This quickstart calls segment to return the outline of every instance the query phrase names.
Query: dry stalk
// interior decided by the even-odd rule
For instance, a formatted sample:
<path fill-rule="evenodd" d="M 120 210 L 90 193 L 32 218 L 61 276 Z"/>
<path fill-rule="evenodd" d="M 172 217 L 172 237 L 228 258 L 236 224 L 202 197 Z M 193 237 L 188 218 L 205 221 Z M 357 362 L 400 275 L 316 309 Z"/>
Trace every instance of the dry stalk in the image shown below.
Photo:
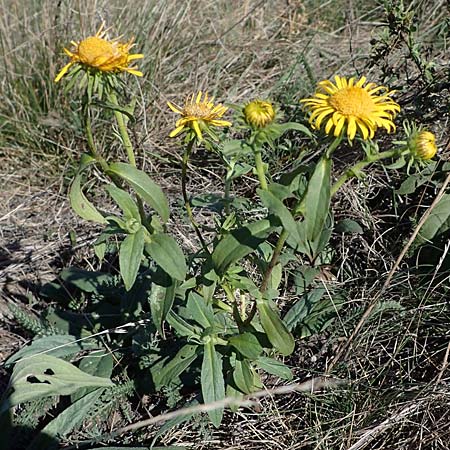
<path fill-rule="evenodd" d="M 329 374 L 344 354 L 344 359 L 346 358 L 350 350 L 351 344 L 363 326 L 375 307 L 378 301 L 389 286 L 393 276 L 409 249 L 413 243 L 425 222 L 428 218 L 433 210 L 439 202 L 443 196 L 447 187 L 450 182 L 450 174 L 448 174 L 441 188 L 429 208 L 425 212 L 422 217 L 410 238 L 402 250 L 390 271 L 381 289 L 375 294 L 366 310 L 350 336 L 340 348 L 328 367 L 326 373 Z"/>
<path fill-rule="evenodd" d="M 296 383 L 255 392 L 240 399 L 235 397 L 229 397 L 213 402 L 191 406 L 150 418 L 145 420 L 139 421 L 119 429 L 110 434 L 101 436 L 100 439 L 112 439 L 125 433 L 183 416 L 202 413 L 229 406 L 249 407 L 257 405 L 256 399 L 291 393 L 295 392 L 312 393 L 325 389 L 337 387 L 349 383 L 348 380 L 325 377 L 314 377 L 302 383 Z M 71 450 L 77 448 L 81 445 L 91 442 L 81 441 L 74 446 L 69 447 L 65 450 Z"/>

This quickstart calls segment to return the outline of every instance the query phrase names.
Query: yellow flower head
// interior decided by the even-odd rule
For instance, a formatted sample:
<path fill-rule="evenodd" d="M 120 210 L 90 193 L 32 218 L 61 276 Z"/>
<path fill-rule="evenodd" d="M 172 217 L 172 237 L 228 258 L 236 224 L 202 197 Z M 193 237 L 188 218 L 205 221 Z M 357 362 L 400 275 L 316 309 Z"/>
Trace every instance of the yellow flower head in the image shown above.
<path fill-rule="evenodd" d="M 79 42 L 72 41 L 73 50 L 64 49 L 65 53 L 72 59 L 60 72 L 55 79 L 56 83 L 65 75 L 74 64 L 80 64 L 87 68 L 95 69 L 104 72 L 114 73 L 115 72 L 128 72 L 138 76 L 143 76 L 141 72 L 130 66 L 130 62 L 134 60 L 143 58 L 143 54 L 129 54 L 130 50 L 133 46 L 133 39 L 127 42 L 120 42 L 118 38 L 111 40 L 106 39 L 106 30 L 103 30 L 104 23 L 95 35 L 91 36 Z"/>
<path fill-rule="evenodd" d="M 248 124 L 255 128 L 263 128 L 273 122 L 275 118 L 275 111 L 271 103 L 267 101 L 259 100 L 254 100 L 249 103 L 244 107 L 243 112 L 244 118 L 247 124 Z"/>
<path fill-rule="evenodd" d="M 309 121 L 317 130 L 326 119 L 325 133 L 329 135 L 334 127 L 333 135 L 337 137 L 346 132 L 349 140 L 353 140 L 357 132 L 361 134 L 364 140 L 372 139 L 378 127 L 384 127 L 388 132 L 395 131 L 393 120 L 401 107 L 389 97 L 394 93 L 383 86 L 378 86 L 374 83 L 366 83 L 366 77 L 361 77 L 356 83 L 354 78 L 348 79 L 335 75 L 335 84 L 329 80 L 324 80 L 318 84 L 318 89 L 314 97 L 301 100 L 311 113 Z"/>
<path fill-rule="evenodd" d="M 437 150 L 435 135 L 428 131 L 421 131 L 413 138 L 410 144 L 412 151 L 417 157 L 419 159 L 424 161 L 432 159 L 436 155 L 438 148 Z"/>
<path fill-rule="evenodd" d="M 232 126 L 232 123 L 221 118 L 229 108 L 221 104 L 213 105 L 214 98 L 209 98 L 207 93 L 203 95 L 200 90 L 197 95 L 191 94 L 186 100 L 183 107 L 179 107 L 168 101 L 169 108 L 176 113 L 181 114 L 182 117 L 176 123 L 176 128 L 168 135 L 173 138 L 184 131 L 192 129 L 199 140 L 203 139 L 202 133 L 202 129 L 208 128 L 210 125 L 220 127 Z"/>

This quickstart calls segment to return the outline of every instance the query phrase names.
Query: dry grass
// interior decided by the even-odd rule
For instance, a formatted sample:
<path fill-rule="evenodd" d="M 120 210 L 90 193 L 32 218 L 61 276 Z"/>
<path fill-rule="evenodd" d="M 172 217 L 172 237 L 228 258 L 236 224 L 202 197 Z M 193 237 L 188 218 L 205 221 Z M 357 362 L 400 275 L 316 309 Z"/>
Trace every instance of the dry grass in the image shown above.
<path fill-rule="evenodd" d="M 133 129 L 140 165 L 154 176 L 177 205 L 179 148 L 166 137 L 174 123 L 165 101 L 178 101 L 196 89 L 207 89 L 220 100 L 233 103 L 259 96 L 283 100 L 288 114 L 298 115 L 297 99 L 313 89 L 316 80 L 336 73 L 364 73 L 397 85 L 405 112 L 420 115 L 445 143 L 448 137 L 448 85 L 430 93 L 435 100 L 434 106 L 421 102 L 422 112 L 414 101 L 429 94 L 420 77 L 420 70 L 409 61 L 400 42 L 394 50 L 367 69 L 374 50 L 370 43 L 385 19 L 381 2 L 331 0 L 326 2 L 291 0 L 174 1 L 142 0 L 127 4 L 117 0 L 98 0 L 67 2 L 1 0 L 0 5 L 0 169 L 0 316 L 5 322 L 0 334 L 0 358 L 5 358 L 24 344 L 24 332 L 14 324 L 6 305 L 9 301 L 39 311 L 33 297 L 42 283 L 55 277 L 60 269 L 74 262 L 88 267 L 93 262 L 87 248 L 97 231 L 73 216 L 65 193 L 76 161 L 86 146 L 76 112 L 78 102 L 51 81 L 64 62 L 61 49 L 72 40 L 91 34 L 104 19 L 118 34 L 135 35 L 139 50 L 147 56 L 140 66 L 147 76 L 134 89 L 138 96 L 138 120 Z M 351 381 L 350 385 L 331 392 L 292 395 L 262 399 L 260 409 L 227 413 L 224 425 L 217 431 L 201 419 L 175 427 L 160 438 L 162 445 L 178 445 L 198 449 L 312 449 L 334 450 L 347 449 L 448 449 L 450 391 L 448 277 L 424 281 L 411 260 L 407 262 L 381 300 L 381 305 L 353 343 L 351 354 L 334 369 L 335 374 Z M 413 198 L 409 204 L 394 205 L 392 187 L 399 183 L 380 170 L 361 183 L 351 183 L 336 201 L 337 215 L 353 218 L 365 227 L 365 234 L 336 238 L 336 283 L 346 294 L 347 306 L 329 333 L 298 342 L 295 356 L 289 360 L 298 381 L 324 372 L 337 349 L 350 333 L 392 265 L 412 225 L 405 218 L 428 204 L 429 197 Z M 409 1 L 416 13 L 423 43 L 429 46 L 439 73 L 448 64 L 444 1 Z M 195 158 L 197 193 L 218 190 L 213 166 L 204 169 L 201 154 Z M 158 428 L 154 427 L 125 437 L 121 442 L 144 442 L 148 445 Z M 177 237 L 188 250 L 194 245 L 180 218 L 176 219 Z M 354 158 L 354 148 L 342 154 L 342 164 Z M 107 144 L 107 123 L 96 124 Z M 71 243 L 68 232 L 76 233 L 76 244 Z M 379 69 L 383 66 L 390 67 L 390 74 Z M 88 438 L 83 429 L 77 438 Z"/>

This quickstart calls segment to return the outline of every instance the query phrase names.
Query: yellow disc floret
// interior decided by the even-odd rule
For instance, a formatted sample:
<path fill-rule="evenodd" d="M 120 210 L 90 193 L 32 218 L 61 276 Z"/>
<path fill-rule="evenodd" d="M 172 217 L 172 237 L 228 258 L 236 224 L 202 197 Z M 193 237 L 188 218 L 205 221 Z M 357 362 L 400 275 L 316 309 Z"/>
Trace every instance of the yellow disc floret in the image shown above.
<path fill-rule="evenodd" d="M 128 72 L 138 76 L 143 76 L 141 72 L 130 66 L 131 61 L 143 58 L 143 54 L 130 54 L 130 49 L 134 46 L 133 39 L 127 42 L 120 42 L 118 39 L 108 40 L 105 35 L 104 26 L 103 24 L 95 36 L 91 36 L 79 42 L 72 41 L 73 50 L 64 49 L 65 53 L 72 59 L 60 72 L 55 79 L 56 83 L 65 75 L 74 64 L 81 64 L 86 68 L 94 69 L 103 72 Z"/>
<path fill-rule="evenodd" d="M 357 132 L 362 135 L 363 140 L 372 139 L 378 127 L 383 127 L 389 132 L 395 130 L 394 118 L 400 110 L 400 106 L 390 97 L 394 92 L 382 86 L 377 86 L 373 83 L 366 83 L 366 77 L 361 77 L 356 83 L 354 78 L 347 79 L 336 75 L 334 81 L 324 80 L 318 84 L 318 89 L 314 97 L 300 100 L 311 114 L 309 120 L 313 127 L 319 129 L 325 120 L 325 134 L 332 134 L 337 137 L 345 133 L 350 141 L 354 139 Z"/>
<path fill-rule="evenodd" d="M 244 107 L 243 112 L 244 118 L 247 124 L 255 128 L 263 128 L 273 122 L 275 118 L 275 111 L 272 105 L 269 101 L 259 100 L 254 100 L 249 103 Z"/>
<path fill-rule="evenodd" d="M 183 107 L 179 107 L 168 101 L 168 105 L 172 111 L 182 116 L 176 123 L 176 128 L 168 135 L 173 138 L 184 131 L 192 129 L 199 140 L 203 139 L 202 130 L 210 126 L 223 127 L 232 126 L 231 122 L 221 119 L 228 108 L 221 104 L 213 105 L 214 98 L 209 98 L 207 93 L 203 94 L 200 90 L 196 96 L 192 93 L 186 100 Z"/>

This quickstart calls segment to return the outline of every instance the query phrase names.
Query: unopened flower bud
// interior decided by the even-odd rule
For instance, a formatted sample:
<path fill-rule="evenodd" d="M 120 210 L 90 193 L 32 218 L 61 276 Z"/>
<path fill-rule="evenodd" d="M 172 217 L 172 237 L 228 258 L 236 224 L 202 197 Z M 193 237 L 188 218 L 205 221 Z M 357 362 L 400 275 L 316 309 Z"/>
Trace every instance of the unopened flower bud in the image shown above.
<path fill-rule="evenodd" d="M 275 117 L 275 111 L 271 103 L 267 101 L 259 100 L 254 100 L 246 105 L 243 110 L 243 112 L 246 123 L 250 125 L 255 128 L 263 128 L 272 123 Z"/>
<path fill-rule="evenodd" d="M 429 160 L 433 158 L 437 153 L 437 149 L 435 135 L 428 131 L 421 131 L 413 138 L 410 146 L 411 150 L 415 155 L 417 159 L 424 160 Z"/>

